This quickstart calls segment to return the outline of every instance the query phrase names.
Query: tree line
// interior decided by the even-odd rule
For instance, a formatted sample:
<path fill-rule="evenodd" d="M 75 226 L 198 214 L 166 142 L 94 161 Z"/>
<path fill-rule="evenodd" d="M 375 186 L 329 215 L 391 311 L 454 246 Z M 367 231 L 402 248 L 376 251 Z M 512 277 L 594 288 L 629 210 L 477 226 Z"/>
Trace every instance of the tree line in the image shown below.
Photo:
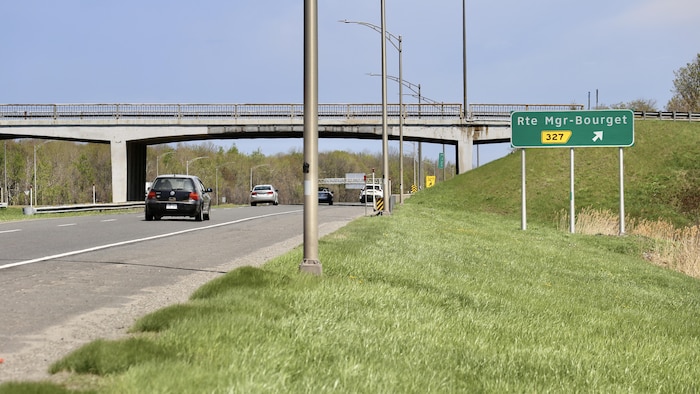
<path fill-rule="evenodd" d="M 4 146 L 0 146 L 0 164 L 3 176 L 0 181 L 5 200 L 11 205 L 56 205 L 97 202 L 110 202 L 112 194 L 110 146 L 106 144 L 51 140 L 18 139 L 4 141 Z M 212 198 L 218 203 L 248 204 L 251 184 L 272 184 L 278 189 L 281 204 L 303 204 L 303 152 L 299 151 L 267 155 L 258 150 L 249 154 L 240 152 L 234 143 L 228 150 L 208 140 L 202 143 L 184 143 L 152 145 L 147 148 L 146 180 L 151 181 L 159 174 L 189 174 L 199 176 L 205 185 L 213 189 Z M 347 173 L 364 173 L 370 175 L 372 168 L 376 169 L 376 176 L 381 179 L 382 153 L 332 151 L 319 153 L 319 178 L 344 178 Z M 392 193 L 399 193 L 399 153 L 390 149 L 389 160 Z M 359 190 L 347 188 L 343 185 L 327 185 L 335 194 L 336 201 L 358 201 Z M 413 182 L 415 165 L 413 156 L 404 156 L 404 192 L 408 193 Z M 443 180 L 443 169 L 438 170 L 435 161 L 423 160 L 424 175 L 436 175 L 438 180 Z M 449 179 L 456 174 L 456 165 L 446 161 L 444 172 Z"/>

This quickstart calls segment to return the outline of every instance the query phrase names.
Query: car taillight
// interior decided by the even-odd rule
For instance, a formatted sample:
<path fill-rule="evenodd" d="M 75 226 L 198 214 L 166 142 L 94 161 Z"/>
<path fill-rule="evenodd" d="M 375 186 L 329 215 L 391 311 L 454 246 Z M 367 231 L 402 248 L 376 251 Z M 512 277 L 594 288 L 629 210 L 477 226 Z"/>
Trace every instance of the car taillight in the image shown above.
<path fill-rule="evenodd" d="M 199 200 L 199 196 L 198 193 L 194 192 L 190 192 L 189 197 L 190 200 L 195 200 L 193 201 Z"/>
<path fill-rule="evenodd" d="M 156 198 L 156 194 L 155 191 L 151 190 L 151 192 L 150 190 L 147 196 L 147 199 L 154 199 Z"/>

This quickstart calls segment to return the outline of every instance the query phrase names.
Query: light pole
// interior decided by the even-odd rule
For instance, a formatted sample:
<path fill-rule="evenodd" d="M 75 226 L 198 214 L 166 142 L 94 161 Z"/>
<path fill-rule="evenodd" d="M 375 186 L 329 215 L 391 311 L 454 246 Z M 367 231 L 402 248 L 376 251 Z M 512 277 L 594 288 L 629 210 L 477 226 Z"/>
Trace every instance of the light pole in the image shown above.
<path fill-rule="evenodd" d="M 467 98 L 467 58 L 466 35 L 466 0 L 462 0 L 462 19 L 463 41 L 463 83 L 464 119 L 468 119 L 468 112 L 467 105 L 468 107 Z"/>
<path fill-rule="evenodd" d="M 226 165 L 236 163 L 232 161 L 233 162 L 230 162 L 224 163 L 216 167 L 215 168 L 215 182 L 216 192 L 217 204 L 215 205 L 219 205 L 220 195 L 219 197 L 218 178 L 218 169 Z"/>
<path fill-rule="evenodd" d="M 7 188 L 7 141 L 4 141 L 4 175 L 3 201 L 0 201 L 0 203 L 5 202 L 8 206 L 9 204 L 9 194 Z M 7 200 L 4 200 L 5 199 L 4 195 L 7 194 Z"/>
<path fill-rule="evenodd" d="M 193 159 L 189 160 L 186 161 L 186 175 L 189 175 L 189 164 L 197 160 L 208 158 L 208 156 L 201 156 Z"/>
<path fill-rule="evenodd" d="M 174 152 L 176 151 L 172 150 L 170 151 L 169 151 L 157 156 L 156 163 L 156 176 L 160 175 L 159 174 L 159 164 L 160 158 L 170 154 L 176 153 Z"/>
<path fill-rule="evenodd" d="M 304 145 L 302 171 L 304 190 L 304 215 L 303 223 L 304 227 L 303 258 L 298 271 L 316 275 L 322 275 L 322 265 L 319 258 L 318 237 L 318 197 L 317 193 L 318 183 L 318 33 L 318 0 L 304 0 L 304 70 L 303 74 L 304 128 L 303 137 Z"/>
<path fill-rule="evenodd" d="M 260 167 L 265 166 L 270 166 L 270 164 L 266 163 L 264 164 L 262 164 L 254 166 L 250 168 L 250 186 L 249 190 L 252 191 L 253 187 L 253 170 Z"/>
<path fill-rule="evenodd" d="M 397 49 L 399 56 L 399 120 L 400 168 L 400 172 L 399 176 L 400 180 L 400 202 L 403 203 L 403 116 L 402 89 L 403 85 L 402 80 L 402 36 L 397 37 L 386 30 L 385 0 L 381 0 L 381 27 L 366 22 L 342 20 L 338 22 L 363 25 L 381 34 L 382 38 L 382 125 L 383 132 L 382 134 L 383 156 L 383 189 L 384 209 L 386 212 L 389 205 L 389 200 L 390 190 L 388 190 L 388 179 L 389 175 L 388 152 L 387 90 L 386 85 L 387 76 L 386 65 L 386 42 L 388 41 Z"/>

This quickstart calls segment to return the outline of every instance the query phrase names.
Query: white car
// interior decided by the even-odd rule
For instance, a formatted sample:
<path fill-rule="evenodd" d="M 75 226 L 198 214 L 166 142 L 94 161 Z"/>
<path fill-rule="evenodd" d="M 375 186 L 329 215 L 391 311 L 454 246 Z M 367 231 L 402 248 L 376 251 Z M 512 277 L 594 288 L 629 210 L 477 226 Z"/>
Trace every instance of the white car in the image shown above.
<path fill-rule="evenodd" d="M 279 205 L 278 196 L 278 190 L 273 187 L 274 186 L 268 184 L 268 185 L 255 185 L 251 191 L 250 198 L 250 202 L 251 206 L 255 206 L 259 203 L 269 203 L 275 205 Z"/>
<path fill-rule="evenodd" d="M 365 188 L 361 189 L 360 193 L 359 198 L 360 203 L 364 203 L 377 200 L 383 197 L 383 192 L 381 184 L 367 184 Z"/>

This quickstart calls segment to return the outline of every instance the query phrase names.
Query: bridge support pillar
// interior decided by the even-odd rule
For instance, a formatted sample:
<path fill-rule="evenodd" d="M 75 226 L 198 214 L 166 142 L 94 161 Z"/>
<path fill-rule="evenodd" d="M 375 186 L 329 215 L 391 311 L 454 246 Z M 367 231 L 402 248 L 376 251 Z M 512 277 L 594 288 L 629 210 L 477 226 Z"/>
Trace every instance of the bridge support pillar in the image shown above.
<path fill-rule="evenodd" d="M 112 182 L 112 202 L 117 203 L 132 201 L 139 201 L 145 198 L 146 155 L 146 145 L 141 143 L 129 142 L 121 140 L 113 140 L 110 142 L 111 150 Z"/>
<path fill-rule="evenodd" d="M 113 140 L 110 142 L 111 154 L 112 184 L 112 202 L 114 203 L 127 202 L 127 145 L 126 141 L 120 140 Z"/>
<path fill-rule="evenodd" d="M 467 127 L 463 128 L 462 138 L 457 141 L 457 150 L 456 154 L 457 160 L 457 173 L 461 174 L 468 171 L 472 169 L 473 153 L 473 136 Z"/>

